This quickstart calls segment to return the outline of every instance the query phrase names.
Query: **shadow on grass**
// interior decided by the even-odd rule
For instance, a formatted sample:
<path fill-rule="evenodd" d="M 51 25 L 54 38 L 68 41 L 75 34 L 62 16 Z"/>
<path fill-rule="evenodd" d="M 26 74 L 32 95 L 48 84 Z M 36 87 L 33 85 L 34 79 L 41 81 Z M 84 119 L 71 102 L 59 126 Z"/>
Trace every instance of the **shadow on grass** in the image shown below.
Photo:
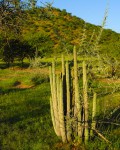
<path fill-rule="evenodd" d="M 23 64 L 18 62 L 16 62 L 10 65 L 7 65 L 7 64 L 3 62 L 4 63 L 0 63 L 0 69 L 6 69 L 12 67 L 13 67 L 14 70 L 14 67 L 18 67 L 22 69 L 28 68 L 30 64 L 29 63 L 25 63 L 25 61 Z"/>
<path fill-rule="evenodd" d="M 36 87 L 32 87 L 35 89 L 9 89 L 5 91 L 2 92 L 2 94 L 6 94 L 4 98 L 9 98 L 9 95 L 7 96 L 8 93 L 10 93 L 10 101 L 9 99 L 7 100 L 8 104 L 7 104 L 3 102 L 3 105 L 2 102 L 0 106 L 1 116 L 0 123 L 9 123 L 13 124 L 17 122 L 25 120 L 30 118 L 34 118 L 42 116 L 42 117 L 48 114 L 50 114 L 49 101 L 50 90 L 48 86 L 49 85 L 45 83 L 45 84 L 40 85 L 40 87 L 34 88 Z M 6 117 L 3 117 L 4 116 Z"/>
<path fill-rule="evenodd" d="M 102 115 L 98 117 L 97 122 L 97 130 L 105 132 L 104 131 L 106 131 L 107 132 L 108 130 L 108 132 L 116 129 L 120 128 L 120 107 L 118 107 L 114 109 L 105 116 L 103 117 L 105 118 L 98 118 L 102 116 Z"/>
<path fill-rule="evenodd" d="M 4 89 L 0 87 L 0 95 L 5 95 L 6 94 L 18 92 L 23 91 L 28 89 L 26 88 L 14 88 Z"/>
<path fill-rule="evenodd" d="M 50 108 L 49 104 L 43 104 L 45 103 L 41 100 L 42 101 L 33 101 L 35 102 L 28 101 L 18 105 L 19 106 L 15 105 L 5 106 L 0 106 L 0 108 L 2 111 L 6 111 L 7 109 L 8 113 L 11 109 L 10 107 L 19 107 L 19 108 L 16 112 L 16 114 L 14 114 L 9 117 L 9 116 L 5 118 L 0 119 L 0 123 L 6 123 L 10 124 L 8 123 L 12 124 L 16 123 L 20 121 L 24 121 L 28 119 L 30 120 L 30 118 L 35 118 L 43 116 L 41 117 L 43 117 L 49 113 L 50 113 L 50 109 L 49 106 Z M 27 108 L 26 111 L 21 109 L 25 106 L 25 108 Z M 28 105 L 28 109 L 27 106 L 27 104 Z"/>

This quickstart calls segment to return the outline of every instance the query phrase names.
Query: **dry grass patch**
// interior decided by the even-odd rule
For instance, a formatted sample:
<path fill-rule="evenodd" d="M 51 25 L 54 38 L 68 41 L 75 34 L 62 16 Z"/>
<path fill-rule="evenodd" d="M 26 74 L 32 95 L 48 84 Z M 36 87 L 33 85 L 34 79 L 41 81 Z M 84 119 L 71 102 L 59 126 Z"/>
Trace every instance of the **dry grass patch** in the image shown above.
<path fill-rule="evenodd" d="M 28 89 L 34 87 L 33 85 L 29 86 L 31 85 L 20 84 L 20 85 L 15 86 L 15 88 L 22 89 Z"/>

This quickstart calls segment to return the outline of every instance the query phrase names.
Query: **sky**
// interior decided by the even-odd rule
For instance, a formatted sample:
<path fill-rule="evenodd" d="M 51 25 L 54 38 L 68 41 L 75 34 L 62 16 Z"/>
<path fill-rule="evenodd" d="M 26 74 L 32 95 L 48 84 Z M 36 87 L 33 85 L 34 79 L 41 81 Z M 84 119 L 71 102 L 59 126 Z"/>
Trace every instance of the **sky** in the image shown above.
<path fill-rule="evenodd" d="M 110 29 L 116 32 L 120 33 L 120 0 L 54 0 L 53 5 L 52 6 L 56 8 L 62 9 L 66 9 L 66 11 L 80 18 L 89 23 L 91 23 L 97 25 L 102 25 L 103 17 L 104 19 L 105 10 L 108 9 L 108 14 L 106 23 L 105 28 Z M 44 3 L 47 2 L 52 2 L 53 0 L 42 0 L 40 1 Z"/>

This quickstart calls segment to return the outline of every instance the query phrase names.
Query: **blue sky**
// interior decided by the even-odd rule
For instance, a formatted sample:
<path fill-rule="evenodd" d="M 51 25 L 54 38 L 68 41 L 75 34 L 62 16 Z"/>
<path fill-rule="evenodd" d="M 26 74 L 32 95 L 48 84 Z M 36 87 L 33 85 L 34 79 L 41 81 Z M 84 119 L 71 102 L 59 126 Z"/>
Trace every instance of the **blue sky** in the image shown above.
<path fill-rule="evenodd" d="M 54 0 L 53 7 L 59 8 L 62 9 L 67 9 L 65 10 L 73 15 L 77 16 L 82 19 L 86 21 L 87 22 L 97 25 L 101 25 L 102 23 L 103 18 L 104 16 L 105 10 L 108 6 L 108 15 L 106 24 L 105 28 L 107 28 L 112 29 L 112 30 L 117 32 L 120 33 L 120 0 Z M 40 1 L 44 3 L 47 2 L 52 2 L 52 0 L 42 0 Z"/>

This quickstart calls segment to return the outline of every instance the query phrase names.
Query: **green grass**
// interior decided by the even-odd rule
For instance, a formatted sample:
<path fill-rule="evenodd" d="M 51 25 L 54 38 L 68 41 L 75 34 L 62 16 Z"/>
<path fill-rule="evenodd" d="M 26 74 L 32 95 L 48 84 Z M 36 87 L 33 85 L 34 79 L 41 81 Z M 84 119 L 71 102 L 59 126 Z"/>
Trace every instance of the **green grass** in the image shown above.
<path fill-rule="evenodd" d="M 54 59 L 58 64 L 61 63 L 61 56 L 63 55 L 59 55 L 57 56 L 56 56 L 48 58 L 41 58 L 38 60 L 42 63 L 51 63 Z M 94 57 L 84 57 L 86 58 L 78 56 L 78 61 L 80 61 L 80 62 L 84 60 L 88 61 L 92 61 L 90 60 L 94 61 L 97 59 Z M 67 55 L 66 54 L 64 55 L 65 59 L 64 57 L 65 61 L 72 61 L 73 59 L 73 55 L 69 55 L 71 54 Z"/>
<path fill-rule="evenodd" d="M 66 150 L 71 150 L 70 146 L 71 147 L 75 147 L 74 142 L 68 145 L 62 144 L 60 139 L 55 135 L 52 124 L 50 113 L 49 96 L 50 98 L 50 87 L 48 77 L 48 72 L 46 72 L 46 68 L 40 69 L 20 69 L 16 67 L 12 69 L 1 69 L 0 72 L 0 149 L 3 150 L 53 150 L 57 149 Z M 96 89 L 98 93 L 97 102 L 97 116 L 100 122 L 97 123 L 97 128 L 101 134 L 105 136 L 113 144 L 108 144 L 96 134 L 90 142 L 85 146 L 79 146 L 78 145 L 79 149 L 94 150 L 106 150 L 104 149 L 113 150 L 120 150 L 120 126 L 115 125 L 110 123 L 120 123 L 119 116 L 120 112 L 117 113 L 117 116 L 114 116 L 111 112 L 120 105 L 120 95 L 119 90 L 111 93 L 113 85 L 113 83 L 109 84 L 109 92 L 105 93 L 105 90 L 108 86 L 107 82 L 95 81 L 92 86 Z M 111 122 L 106 124 L 107 121 Z M 90 100 L 90 106 L 91 104 L 91 98 Z"/>
<path fill-rule="evenodd" d="M 42 147 L 45 149 L 50 149 L 51 143 L 53 144 L 58 139 L 55 139 L 55 137 L 50 116 L 49 107 L 49 95 L 50 93 L 49 88 L 49 84 L 47 83 L 36 88 L 27 90 L 20 90 L 13 92 L 8 93 L 10 94 L 4 94 L 1 99 L 0 112 L 1 116 L 0 123 L 1 128 L 0 126 L 1 143 L 0 145 L 1 149 L 30 149 L 42 149 Z"/>
<path fill-rule="evenodd" d="M 42 81 L 42 84 L 40 81 L 37 86 L 33 86 L 34 84 L 35 83 L 31 80 L 38 74 L 33 73 L 29 73 L 21 70 L 17 71 L 16 71 L 8 69 L 4 70 L 0 70 L 0 77 L 1 78 L 0 85 L 1 89 L 0 106 L 0 149 L 5 150 L 9 150 L 7 149 L 14 150 L 25 150 L 29 149 L 34 150 L 44 149 L 46 150 L 53 146 L 58 140 L 58 139 L 55 135 L 52 125 L 50 114 L 49 101 L 50 91 L 49 84 L 47 80 Z M 29 86 L 31 83 L 32 88 L 21 88 L 17 88 L 13 85 L 15 81 L 20 81 L 22 87 L 22 84 L 25 84 Z"/>

